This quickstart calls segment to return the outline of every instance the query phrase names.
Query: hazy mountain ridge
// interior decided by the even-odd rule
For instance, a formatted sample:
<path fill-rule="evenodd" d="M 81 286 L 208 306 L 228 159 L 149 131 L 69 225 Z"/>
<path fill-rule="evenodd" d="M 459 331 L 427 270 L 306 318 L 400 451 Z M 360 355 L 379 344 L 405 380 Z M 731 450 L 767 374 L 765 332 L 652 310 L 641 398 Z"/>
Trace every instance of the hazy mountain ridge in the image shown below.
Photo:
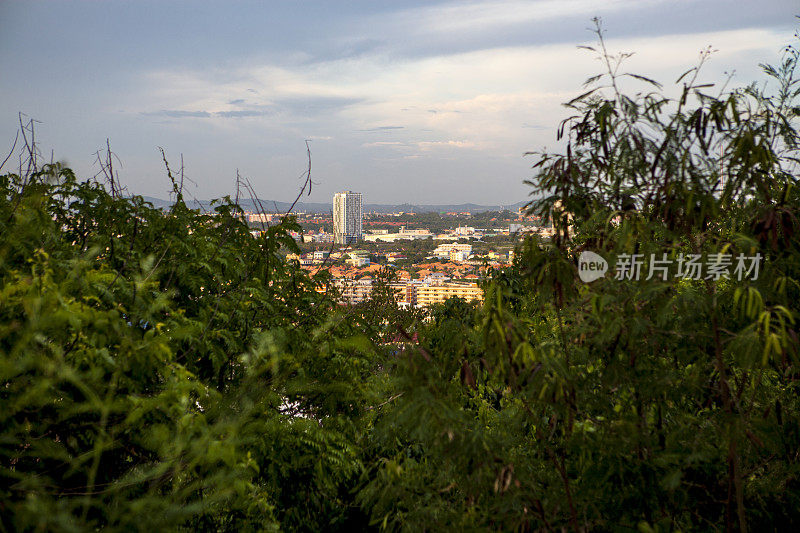
<path fill-rule="evenodd" d="M 489 211 L 497 211 L 504 209 L 515 211 L 528 202 L 522 201 L 516 203 L 501 205 L 483 205 L 471 203 L 457 204 L 364 204 L 363 212 L 392 213 L 401 211 L 418 213 L 433 212 L 468 212 L 473 213 Z M 328 213 L 332 211 L 332 203 L 298 202 L 292 211 L 301 212 Z M 290 208 L 291 203 L 260 199 L 259 201 L 264 210 L 269 213 L 273 212 L 284 213 Z M 211 206 L 211 201 L 199 200 L 186 200 L 187 205 L 191 208 L 209 210 Z M 145 200 L 151 203 L 156 207 L 169 207 L 173 201 L 146 196 L 142 196 Z M 245 211 L 254 211 L 259 210 L 252 199 L 247 198 L 239 200 L 239 204 Z"/>

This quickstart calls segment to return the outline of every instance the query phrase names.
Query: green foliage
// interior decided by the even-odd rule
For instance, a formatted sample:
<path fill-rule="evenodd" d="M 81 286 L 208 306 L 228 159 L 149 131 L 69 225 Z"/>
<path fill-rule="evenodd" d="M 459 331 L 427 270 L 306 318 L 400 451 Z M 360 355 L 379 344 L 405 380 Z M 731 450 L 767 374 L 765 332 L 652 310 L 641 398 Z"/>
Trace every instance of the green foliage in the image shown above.
<path fill-rule="evenodd" d="M 278 249 L 295 245 L 288 232 L 296 227 L 291 220 L 272 228 L 258 241 L 251 236 L 237 206 L 227 198 L 216 204 L 214 213 L 202 214 L 188 210 L 180 198 L 168 212 L 154 209 L 139 198 L 119 198 L 93 182 L 78 183 L 70 171 L 54 164 L 29 176 L 5 175 L 0 182 L 0 500 L 2 530 L 169 529 L 180 527 L 222 530 L 319 529 L 359 520 L 345 483 L 359 474 L 357 413 L 373 394 L 367 386 L 376 369 L 375 351 L 350 317 L 337 312 L 333 303 L 315 290 L 319 282 L 282 261 Z"/>

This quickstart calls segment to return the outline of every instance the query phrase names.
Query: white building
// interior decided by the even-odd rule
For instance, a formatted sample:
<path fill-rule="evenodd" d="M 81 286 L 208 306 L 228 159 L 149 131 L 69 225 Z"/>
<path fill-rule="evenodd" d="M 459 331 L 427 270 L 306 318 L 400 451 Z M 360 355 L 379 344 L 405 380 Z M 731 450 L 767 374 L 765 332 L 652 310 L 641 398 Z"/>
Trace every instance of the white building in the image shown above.
<path fill-rule="evenodd" d="M 359 280 L 342 279 L 342 278 L 334 280 L 334 284 L 341 292 L 341 297 L 340 301 L 343 303 L 355 304 L 369 299 L 372 291 L 372 278 L 366 277 Z"/>
<path fill-rule="evenodd" d="M 353 266 L 359 268 L 371 265 L 370 264 L 370 259 L 367 257 L 359 255 L 354 255 L 356 256 L 351 256 L 345 261 L 349 264 Z"/>
<path fill-rule="evenodd" d="M 250 222 L 255 223 L 269 223 L 275 220 L 279 220 L 282 216 L 281 214 L 263 213 L 255 213 L 245 212 L 244 214 Z"/>
<path fill-rule="evenodd" d="M 446 244 L 441 244 L 433 251 L 433 255 L 439 258 L 443 259 L 447 258 L 449 260 L 451 252 L 456 251 L 461 251 L 467 253 L 468 258 L 472 251 L 472 247 L 470 244 L 452 243 Z"/>
<path fill-rule="evenodd" d="M 334 194 L 333 201 L 333 221 L 335 242 L 341 244 L 346 244 L 359 241 L 362 237 L 362 197 L 361 193 L 347 191 Z"/>
<path fill-rule="evenodd" d="M 364 240 L 374 242 L 393 242 L 399 240 L 409 240 L 428 239 L 433 237 L 433 234 L 427 229 L 407 229 L 402 225 L 400 231 L 397 233 L 389 233 L 385 230 L 371 230 L 369 234 L 364 236 Z"/>
<path fill-rule="evenodd" d="M 334 235 L 327 233 L 321 232 L 312 236 L 312 242 L 323 243 L 330 243 L 334 241 Z"/>
<path fill-rule="evenodd" d="M 453 262 L 462 262 L 468 260 L 472 252 L 465 250 L 451 250 L 449 256 L 449 260 Z"/>

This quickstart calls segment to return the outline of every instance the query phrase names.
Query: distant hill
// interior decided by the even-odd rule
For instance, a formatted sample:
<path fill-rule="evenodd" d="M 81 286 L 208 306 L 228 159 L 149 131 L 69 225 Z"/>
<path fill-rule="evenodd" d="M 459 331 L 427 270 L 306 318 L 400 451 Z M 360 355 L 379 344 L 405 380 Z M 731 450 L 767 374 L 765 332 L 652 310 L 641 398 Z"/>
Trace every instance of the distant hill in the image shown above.
<path fill-rule="evenodd" d="M 445 213 L 450 212 L 462 212 L 477 213 L 487 211 L 497 211 L 504 209 L 515 211 L 528 202 L 522 201 L 517 203 L 502 205 L 482 205 L 470 203 L 462 204 L 411 204 L 407 203 L 401 204 L 364 204 L 363 212 L 390 213 L 401 211 L 418 213 L 435 212 Z M 330 213 L 332 209 L 332 203 L 297 202 L 294 212 Z M 266 212 L 286 213 L 292 203 L 261 199 L 260 202 Z M 157 207 L 167 207 L 171 206 L 171 201 L 145 196 L 144 199 Z M 241 199 L 239 203 L 245 211 L 257 211 L 254 200 L 249 199 Z M 202 208 L 208 210 L 210 206 L 210 201 L 187 201 L 187 205 L 192 208 L 198 209 Z"/>

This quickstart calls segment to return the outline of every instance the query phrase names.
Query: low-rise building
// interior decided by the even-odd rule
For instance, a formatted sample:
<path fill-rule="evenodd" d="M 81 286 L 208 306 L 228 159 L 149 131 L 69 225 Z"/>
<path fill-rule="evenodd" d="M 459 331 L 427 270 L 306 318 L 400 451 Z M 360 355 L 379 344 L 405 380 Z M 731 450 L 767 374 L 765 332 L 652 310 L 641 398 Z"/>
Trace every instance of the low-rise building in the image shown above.
<path fill-rule="evenodd" d="M 364 236 L 364 240 L 370 242 L 393 242 L 399 240 L 411 240 L 432 238 L 434 235 L 427 229 L 410 229 L 408 230 L 402 225 L 400 231 L 396 233 L 388 233 L 388 231 L 380 233 L 372 233 Z"/>
<path fill-rule="evenodd" d="M 312 236 L 312 242 L 327 243 L 332 243 L 334 240 L 334 235 L 329 233 L 321 232 Z"/>
<path fill-rule="evenodd" d="M 467 260 L 470 256 L 470 251 L 462 250 L 452 250 L 449 255 L 449 260 L 455 262 L 462 262 Z"/>
<path fill-rule="evenodd" d="M 275 220 L 279 220 L 282 216 L 281 214 L 267 213 L 245 213 L 247 220 L 252 223 L 269 223 Z"/>
<path fill-rule="evenodd" d="M 351 304 L 359 303 L 369 299 L 372 291 L 372 278 L 363 278 L 359 280 L 354 280 L 343 278 L 339 278 L 334 281 L 334 285 L 341 291 L 341 302 Z"/>
<path fill-rule="evenodd" d="M 370 265 L 370 259 L 367 257 L 357 255 L 349 258 L 346 262 L 351 265 L 358 268 L 364 267 Z"/>
<path fill-rule="evenodd" d="M 452 297 L 458 297 L 468 301 L 483 301 L 483 291 L 477 283 L 435 283 L 422 285 L 416 288 L 416 305 L 421 306 L 429 306 L 438 303 L 443 302 Z"/>
<path fill-rule="evenodd" d="M 468 244 L 454 243 L 447 243 L 445 244 L 441 244 L 433 251 L 433 255 L 439 258 L 444 259 L 449 259 L 451 251 L 462 251 L 467 252 L 467 258 L 472 251 L 472 245 Z"/>

